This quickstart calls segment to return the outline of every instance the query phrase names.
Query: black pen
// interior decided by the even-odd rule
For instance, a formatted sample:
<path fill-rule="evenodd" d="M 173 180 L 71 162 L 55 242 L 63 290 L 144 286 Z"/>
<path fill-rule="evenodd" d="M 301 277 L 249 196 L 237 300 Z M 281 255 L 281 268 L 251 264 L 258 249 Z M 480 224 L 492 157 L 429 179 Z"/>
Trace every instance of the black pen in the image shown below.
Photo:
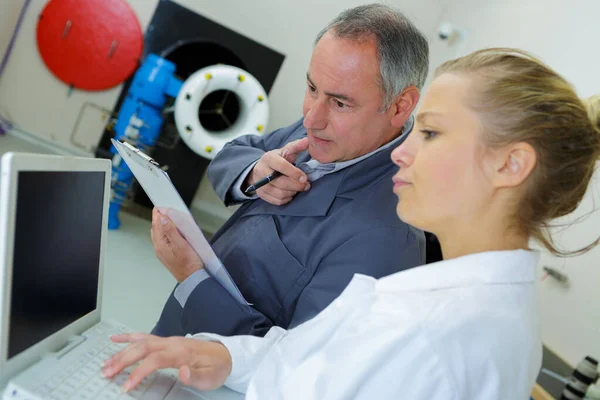
<path fill-rule="evenodd" d="M 278 177 L 282 175 L 279 171 L 274 171 L 274 172 L 252 184 L 243 192 L 247 194 L 254 192 L 263 186 L 267 184 Z"/>

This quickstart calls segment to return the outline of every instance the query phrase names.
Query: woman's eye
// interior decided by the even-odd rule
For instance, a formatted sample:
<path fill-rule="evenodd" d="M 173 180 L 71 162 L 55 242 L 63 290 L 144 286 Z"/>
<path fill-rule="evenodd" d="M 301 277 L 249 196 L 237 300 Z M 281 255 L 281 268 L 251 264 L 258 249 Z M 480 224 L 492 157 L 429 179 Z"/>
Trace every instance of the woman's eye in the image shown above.
<path fill-rule="evenodd" d="M 430 140 L 437 136 L 437 132 L 429 130 L 422 130 L 421 132 L 424 134 L 425 140 Z"/>

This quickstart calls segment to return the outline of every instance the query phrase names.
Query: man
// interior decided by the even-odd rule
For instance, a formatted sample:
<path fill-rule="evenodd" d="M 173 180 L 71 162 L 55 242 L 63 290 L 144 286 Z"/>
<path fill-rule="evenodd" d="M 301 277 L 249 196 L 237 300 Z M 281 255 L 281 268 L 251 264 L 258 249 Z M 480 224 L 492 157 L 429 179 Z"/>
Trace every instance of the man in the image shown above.
<path fill-rule="evenodd" d="M 304 117 L 293 124 L 263 137 L 251 135 L 238 138 L 227 145 L 210 164 L 208 175 L 215 190 L 227 205 L 244 203 L 212 238 L 212 246 L 250 305 L 241 305 L 204 271 L 201 261 L 167 218 L 154 211 L 152 235 L 157 255 L 173 274 L 179 283 L 168 300 L 153 333 L 163 337 L 198 332 L 212 332 L 224 335 L 248 334 L 262 336 L 274 325 L 291 328 L 315 316 L 340 294 L 356 272 L 377 278 L 425 263 L 424 234 L 396 219 L 391 177 L 396 171 L 389 154 L 413 128 L 412 114 L 428 71 L 428 47 L 426 39 L 403 15 L 385 5 L 373 4 L 344 11 L 318 35 L 307 73 L 307 86 L 303 108 Z M 250 184 L 277 170 L 283 174 L 250 197 L 243 192 Z"/>

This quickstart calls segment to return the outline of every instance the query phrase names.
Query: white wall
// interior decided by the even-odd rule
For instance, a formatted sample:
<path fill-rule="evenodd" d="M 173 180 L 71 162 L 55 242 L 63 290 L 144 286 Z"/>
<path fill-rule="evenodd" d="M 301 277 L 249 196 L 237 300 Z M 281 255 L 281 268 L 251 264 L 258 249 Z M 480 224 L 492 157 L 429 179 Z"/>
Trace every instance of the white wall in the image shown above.
<path fill-rule="evenodd" d="M 178 0 L 180 4 L 280 52 L 287 55 L 270 94 L 271 110 L 269 128 L 273 129 L 289 124 L 301 116 L 301 108 L 305 84 L 305 74 L 312 50 L 312 43 L 319 30 L 343 9 L 369 2 L 362 0 L 331 0 L 326 2 L 318 0 L 293 1 L 287 0 L 263 0 L 256 2 L 233 0 Z M 90 102 L 102 108 L 112 110 L 121 87 L 101 92 L 85 92 L 75 90 L 69 98 L 67 87 L 48 71 L 40 58 L 35 40 L 37 17 L 46 4 L 46 0 L 33 0 L 26 17 L 8 65 L 0 81 L 0 112 L 11 118 L 19 128 L 68 148 L 81 148 L 91 153 L 100 139 L 106 116 L 101 110 L 90 107 L 85 110 L 85 122 L 74 134 L 74 141 L 79 145 L 72 145 L 71 138 L 77 118 L 85 102 Z M 442 10 L 441 5 L 448 0 L 426 0 L 415 2 L 408 0 L 387 1 L 402 8 L 425 32 L 433 29 Z M 24 0 L 0 0 L 0 55 L 4 51 Z M 195 206 L 225 218 L 232 212 L 222 206 L 205 178 L 194 201 Z M 158 0 L 128 0 L 137 15 L 144 32 L 152 16 Z"/>
<path fill-rule="evenodd" d="M 301 116 L 306 72 L 312 51 L 314 39 L 318 32 L 343 9 L 371 2 L 362 0 L 332 0 L 328 1 L 314 0 L 295 1 L 287 0 L 263 0 L 259 2 L 232 0 L 213 1 L 179 0 L 177 2 L 253 39 L 283 53 L 286 57 L 270 94 L 270 104 L 271 108 L 269 128 L 273 129 L 290 124 Z M 399 7 L 425 32 L 432 32 L 443 9 L 442 5 L 448 0 L 422 0 L 418 2 L 407 0 L 381 1 Z M 203 209 L 212 209 L 218 212 L 222 207 L 214 207 L 218 203 L 210 188 L 207 180 L 203 180 L 194 204 Z"/>
<path fill-rule="evenodd" d="M 495 46 L 516 47 L 531 51 L 568 79 L 576 88 L 581 97 L 586 97 L 600 92 L 600 55 L 595 44 L 600 36 L 600 2 L 596 0 L 452 0 L 442 19 L 468 31 L 463 45 L 450 47 L 433 36 L 431 43 L 433 67 L 449 58 L 468 53 L 476 49 Z M 571 281 L 570 287 L 565 289 L 550 278 L 544 280 L 539 286 L 542 314 L 542 330 L 544 343 L 571 364 L 577 364 L 586 354 L 600 358 L 600 247 L 582 256 L 566 259 L 553 258 L 546 252 L 542 253 L 538 276 L 543 277 L 542 266 L 546 265 L 554 267 L 568 275 Z M 559 235 L 559 244 L 571 250 L 585 246 L 600 236 L 600 209 L 584 221 Z M 592 187 L 576 213 L 567 219 L 572 220 L 589 212 L 600 204 L 600 173 L 597 172 Z"/>

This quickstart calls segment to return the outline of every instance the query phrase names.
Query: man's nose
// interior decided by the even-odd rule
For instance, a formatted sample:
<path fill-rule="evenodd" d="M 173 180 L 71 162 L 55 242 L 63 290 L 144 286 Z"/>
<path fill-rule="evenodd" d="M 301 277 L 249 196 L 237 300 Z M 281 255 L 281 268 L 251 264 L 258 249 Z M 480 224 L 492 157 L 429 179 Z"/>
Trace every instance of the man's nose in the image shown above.
<path fill-rule="evenodd" d="M 308 129 L 322 130 L 327 126 L 328 120 L 328 112 L 326 104 L 322 101 L 316 99 L 311 105 L 305 117 L 304 122 L 304 126 Z"/>

